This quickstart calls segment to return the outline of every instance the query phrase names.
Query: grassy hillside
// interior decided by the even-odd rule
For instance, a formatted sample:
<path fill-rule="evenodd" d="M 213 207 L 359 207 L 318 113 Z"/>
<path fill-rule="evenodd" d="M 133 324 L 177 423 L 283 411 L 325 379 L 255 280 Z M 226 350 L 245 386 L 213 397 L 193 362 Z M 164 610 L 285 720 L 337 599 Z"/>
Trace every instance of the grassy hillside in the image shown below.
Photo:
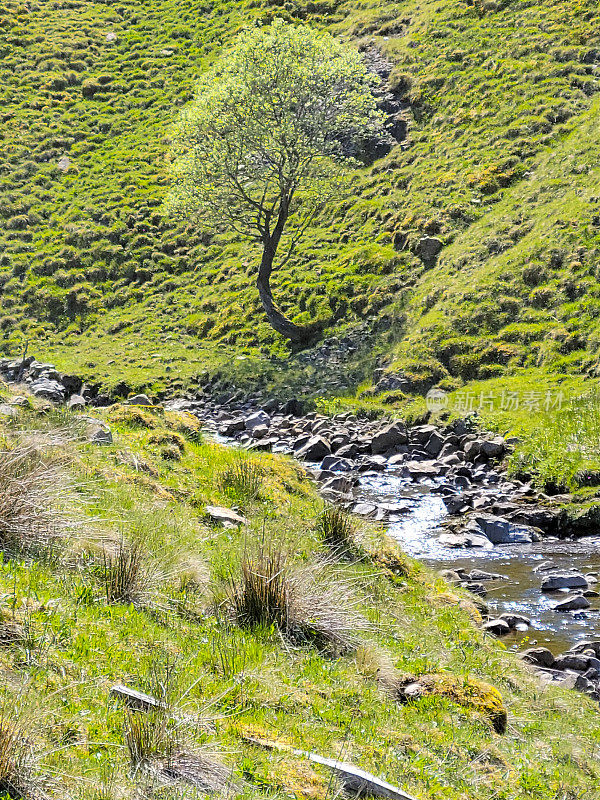
<path fill-rule="evenodd" d="M 536 363 L 561 371 L 579 371 L 596 363 L 595 307 L 597 212 L 594 204 L 600 11 L 592 0 L 412 1 L 397 3 L 345 2 L 250 3 L 156 0 L 19 2 L 4 0 L 0 9 L 2 120 L 0 198 L 2 292 L 0 326 L 5 351 L 21 351 L 25 339 L 61 366 L 106 379 L 162 388 L 175 377 L 182 386 L 216 371 L 250 382 L 258 376 L 272 382 L 285 371 L 285 384 L 315 390 L 314 366 L 291 354 L 262 318 L 252 283 L 257 251 L 224 231 L 201 239 L 191 226 L 165 217 L 161 206 L 166 193 L 169 125 L 192 93 L 195 77 L 206 68 L 244 23 L 277 15 L 327 27 L 362 48 L 378 48 L 394 64 L 390 83 L 407 104 L 408 139 L 383 159 L 355 173 L 352 196 L 326 210 L 275 284 L 283 309 L 301 322 L 317 317 L 337 335 L 359 328 L 358 339 L 369 346 L 345 357 L 343 383 L 355 384 L 391 353 L 418 389 L 442 377 L 460 381 L 498 375 L 508 366 Z M 434 270 L 418 257 L 421 236 L 438 236 L 445 246 Z"/>
<path fill-rule="evenodd" d="M 337 786 L 327 771 L 288 751 L 259 746 L 257 739 L 344 758 L 397 784 L 421 800 L 488 800 L 492 796 L 506 800 L 593 800 L 597 797 L 599 729 L 597 706 L 582 694 L 541 687 L 512 654 L 476 627 L 478 612 L 471 601 L 404 557 L 374 529 L 352 533 L 345 557 L 330 549 L 317 522 L 320 508 L 312 485 L 291 461 L 265 454 L 242 454 L 203 441 L 192 417 L 115 405 L 94 415 L 112 428 L 112 445 L 89 445 L 90 422 L 28 404 L 3 417 L 0 500 L 3 510 L 0 646 L 0 797 L 12 781 L 11 797 L 110 800 L 200 797 L 189 778 L 234 783 L 228 797 L 321 798 L 336 796 Z M 247 583 L 270 564 L 259 553 L 274 556 L 281 585 L 286 592 L 290 617 L 282 617 L 268 591 L 258 604 Z M 150 713 L 128 711 L 109 691 L 116 682 L 151 694 L 165 706 Z M 206 503 L 237 507 L 249 524 L 227 529 L 209 520 Z M 402 705 L 395 698 L 405 676 L 430 676 L 423 697 Z M 3 415 L 12 398 L 4 391 Z"/>

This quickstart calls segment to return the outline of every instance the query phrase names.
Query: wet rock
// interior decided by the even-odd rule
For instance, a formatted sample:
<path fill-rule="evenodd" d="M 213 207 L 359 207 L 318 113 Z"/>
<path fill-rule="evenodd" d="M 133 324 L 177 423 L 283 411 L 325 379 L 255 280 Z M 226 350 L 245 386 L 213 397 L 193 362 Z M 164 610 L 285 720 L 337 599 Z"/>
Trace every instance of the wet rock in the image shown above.
<path fill-rule="evenodd" d="M 553 609 L 558 612 L 565 612 L 585 610 L 591 607 L 590 601 L 581 595 L 572 595 L 557 603 L 553 607 Z"/>
<path fill-rule="evenodd" d="M 373 454 L 380 454 L 392 449 L 397 446 L 405 444 L 408 440 L 407 434 L 405 428 L 398 423 L 393 423 L 382 430 L 373 437 L 371 444 L 371 449 Z"/>
<path fill-rule="evenodd" d="M 365 518 L 374 517 L 377 511 L 377 507 L 375 504 L 366 502 L 361 502 L 355 504 L 352 508 L 352 513 Z"/>
<path fill-rule="evenodd" d="M 493 573 L 477 569 L 472 569 L 468 574 L 469 579 L 475 581 L 485 581 L 506 580 L 507 576 L 497 573 Z"/>
<path fill-rule="evenodd" d="M 352 489 L 356 482 L 356 480 L 349 477 L 336 476 L 328 479 L 323 485 L 323 491 L 331 490 L 342 493 L 348 493 Z"/>
<path fill-rule="evenodd" d="M 575 589 L 579 588 L 588 589 L 588 584 L 586 578 L 580 573 L 573 570 L 568 572 L 554 572 L 547 575 L 542 582 L 541 591 L 548 592 L 557 591 L 563 589 Z"/>
<path fill-rule="evenodd" d="M 350 471 L 354 468 L 353 465 L 349 460 L 332 455 L 328 455 L 323 460 L 320 466 L 321 470 L 329 470 L 333 472 L 340 471 Z"/>
<path fill-rule="evenodd" d="M 531 543 L 534 539 L 535 530 L 527 526 L 518 525 L 502 518 L 491 515 L 485 515 L 481 514 L 475 517 L 475 522 L 481 530 L 484 535 L 494 544 Z"/>
<path fill-rule="evenodd" d="M 596 657 L 600 659 L 600 640 L 584 640 L 573 645 L 568 652 L 573 653 L 582 653 L 588 651 Z"/>
<path fill-rule="evenodd" d="M 401 474 L 407 477 L 411 477 L 414 481 L 423 478 L 434 478 L 445 473 L 447 468 L 437 462 L 431 461 L 425 461 L 421 462 L 415 461 L 411 461 L 403 465 L 401 472 Z"/>
<path fill-rule="evenodd" d="M 535 648 L 530 648 L 521 653 L 521 658 L 527 662 L 537 666 L 549 668 L 553 667 L 555 659 L 553 654 L 548 648 L 542 647 L 533 647 Z"/>
<path fill-rule="evenodd" d="M 321 436 L 315 436 L 309 438 L 305 445 L 298 450 L 297 457 L 303 460 L 315 462 L 321 462 L 326 456 L 331 454 L 331 450 L 329 442 Z"/>
<path fill-rule="evenodd" d="M 484 623 L 482 627 L 487 632 L 498 637 L 506 635 L 510 632 L 510 627 L 508 623 L 504 620 L 500 618 L 496 618 Z"/>
<path fill-rule="evenodd" d="M 460 495 L 455 495 L 442 498 L 444 503 L 444 504 L 449 514 L 456 515 L 469 509 L 469 506 L 465 502 L 464 498 Z"/>
<path fill-rule="evenodd" d="M 499 619 L 505 620 L 511 629 L 512 630 L 524 630 L 531 625 L 531 619 L 523 615 L 509 612 L 505 612 L 499 615 Z"/>
<path fill-rule="evenodd" d="M 448 533 L 442 534 L 439 538 L 439 543 L 445 546 L 454 548 L 473 547 L 487 549 L 491 549 L 493 546 L 487 537 L 481 534 L 466 531 L 461 533 Z"/>

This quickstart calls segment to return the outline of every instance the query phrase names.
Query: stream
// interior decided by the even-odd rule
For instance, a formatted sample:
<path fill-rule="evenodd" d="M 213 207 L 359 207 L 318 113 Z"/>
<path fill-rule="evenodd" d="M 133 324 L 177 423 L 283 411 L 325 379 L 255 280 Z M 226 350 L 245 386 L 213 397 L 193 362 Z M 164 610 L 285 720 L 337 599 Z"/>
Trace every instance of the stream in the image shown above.
<path fill-rule="evenodd" d="M 507 645 L 516 647 L 544 645 L 556 652 L 567 649 L 581 638 L 600 638 L 600 601 L 591 598 L 592 607 L 584 612 L 560 613 L 553 610 L 553 606 L 564 593 L 545 594 L 540 591 L 541 577 L 533 571 L 544 562 L 551 561 L 558 570 L 577 569 L 585 574 L 600 572 L 600 536 L 574 540 L 547 538 L 540 542 L 527 545 L 497 545 L 492 549 L 447 547 L 439 543 L 440 525 L 448 514 L 440 496 L 435 493 L 436 480 L 424 480 L 418 483 L 405 479 L 389 468 L 385 473 L 365 474 L 356 490 L 357 501 L 392 504 L 400 500 L 411 503 L 408 511 L 391 517 L 387 533 L 398 541 L 404 552 L 437 570 L 463 568 L 467 570 L 478 569 L 505 576 L 505 580 L 485 581 L 486 595 L 485 602 L 496 615 L 506 612 L 517 613 L 530 618 L 531 626 L 526 630 L 513 632 L 502 639 Z"/>

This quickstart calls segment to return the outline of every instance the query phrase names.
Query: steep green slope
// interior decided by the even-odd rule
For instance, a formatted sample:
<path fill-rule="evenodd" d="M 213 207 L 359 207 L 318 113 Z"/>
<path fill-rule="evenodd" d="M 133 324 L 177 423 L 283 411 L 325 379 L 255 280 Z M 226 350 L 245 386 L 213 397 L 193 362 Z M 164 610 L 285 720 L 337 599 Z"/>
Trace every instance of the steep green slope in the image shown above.
<path fill-rule="evenodd" d="M 336 796 L 339 788 L 328 772 L 291 752 L 265 749 L 257 738 L 344 758 L 397 784 L 421 800 L 559 800 L 597 798 L 599 729 L 597 704 L 581 694 L 541 685 L 514 656 L 477 627 L 478 613 L 468 596 L 409 561 L 373 529 L 361 533 L 355 558 L 333 558 L 315 526 L 320 506 L 311 483 L 291 461 L 268 454 L 241 454 L 203 440 L 189 415 L 122 406 L 96 411 L 93 417 L 111 426 L 114 441 L 101 447 L 88 443 L 90 429 L 74 415 L 36 407 L 34 401 L 0 424 L 3 524 L 0 575 L 0 685 L 1 798 L 10 776 L 13 797 L 79 800 L 188 799 L 207 796 L 181 777 L 206 777 L 206 757 L 225 764 L 218 781 L 235 781 L 227 797 L 324 798 Z M 304 602 L 305 639 L 274 624 L 253 625 L 232 606 L 243 562 L 264 548 L 289 556 L 282 573 L 301 575 L 290 600 Z M 147 714 L 128 711 L 110 690 L 117 683 L 153 694 L 167 707 Z M 431 676 L 433 691 L 403 706 L 390 693 L 401 675 Z M 209 520 L 206 503 L 241 507 L 249 524 L 227 529 Z M 330 630 L 340 633 L 342 647 L 327 638 Z M 307 636 L 320 624 L 321 638 Z M 13 402 L 5 390 L 2 403 Z"/>
<path fill-rule="evenodd" d="M 501 365 L 509 358 L 523 359 L 522 342 L 556 300 L 568 315 L 574 289 L 545 290 L 551 274 L 526 277 L 530 288 L 508 289 L 494 277 L 512 247 L 526 248 L 529 229 L 544 213 L 541 202 L 562 203 L 560 181 L 587 180 L 594 135 L 586 128 L 597 82 L 600 12 L 592 0 L 485 2 L 441 0 L 387 4 L 374 2 L 257 4 L 160 0 L 126 0 L 116 3 L 69 0 L 25 4 L 4 0 L 2 15 L 2 162 L 0 183 L 2 311 L 0 325 L 6 350 L 20 350 L 26 338 L 62 365 L 116 382 L 123 377 L 160 388 L 175 374 L 182 383 L 215 369 L 251 378 L 288 371 L 287 384 L 315 387 L 314 369 L 294 357 L 263 320 L 252 285 L 257 251 L 224 232 L 200 240 L 192 226 L 166 218 L 161 207 L 167 188 L 168 131 L 177 110 L 191 95 L 194 79 L 245 22 L 278 14 L 322 25 L 366 49 L 377 47 L 395 65 L 389 81 L 406 104 L 408 140 L 374 165 L 356 172 L 353 196 L 325 210 L 295 257 L 280 274 L 275 289 L 284 310 L 301 322 L 319 317 L 338 334 L 358 326 L 372 353 L 385 356 L 408 332 L 411 356 L 398 362 L 425 378 L 481 376 L 480 364 Z M 490 297 L 497 291 L 506 297 L 481 325 L 471 311 L 480 298 L 461 297 L 460 278 L 448 309 L 436 294 L 464 270 L 489 274 Z M 565 247 L 566 233 L 554 225 L 548 236 L 537 226 L 540 239 L 535 258 L 542 265 L 559 262 L 552 251 Z M 592 141 L 578 154 L 577 174 L 561 172 L 561 155 L 569 133 Z M 445 246 L 436 272 L 419 258 L 421 236 L 438 236 Z M 430 323 L 412 297 L 449 316 L 431 341 Z M 350 383 L 374 365 L 359 352 L 347 361 Z M 566 251 L 560 262 L 567 278 L 580 286 L 575 257 Z M 508 345 L 487 344 L 509 321 L 518 325 Z M 583 228 L 589 215 L 574 204 L 568 214 Z M 478 242 L 485 229 L 487 251 L 472 254 L 470 242 Z M 594 352 L 592 340 L 563 347 Z M 472 319 L 477 323 L 475 354 L 470 340 Z M 587 255 L 581 269 L 593 271 L 594 255 Z"/>

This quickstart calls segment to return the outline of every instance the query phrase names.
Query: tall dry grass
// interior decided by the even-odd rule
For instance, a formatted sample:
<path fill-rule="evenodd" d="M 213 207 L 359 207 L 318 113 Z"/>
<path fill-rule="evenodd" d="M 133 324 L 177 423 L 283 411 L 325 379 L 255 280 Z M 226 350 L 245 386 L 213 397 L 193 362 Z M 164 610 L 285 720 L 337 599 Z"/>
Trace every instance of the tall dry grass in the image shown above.
<path fill-rule="evenodd" d="M 239 575 L 229 578 L 228 597 L 233 617 L 242 626 L 273 626 L 295 644 L 312 644 L 323 650 L 341 653 L 352 651 L 360 642 L 360 636 L 370 625 L 357 609 L 357 603 L 350 585 L 337 573 L 332 573 L 328 564 L 314 562 L 303 566 L 294 564 L 282 549 L 274 545 L 261 545 L 256 552 L 243 554 Z"/>

